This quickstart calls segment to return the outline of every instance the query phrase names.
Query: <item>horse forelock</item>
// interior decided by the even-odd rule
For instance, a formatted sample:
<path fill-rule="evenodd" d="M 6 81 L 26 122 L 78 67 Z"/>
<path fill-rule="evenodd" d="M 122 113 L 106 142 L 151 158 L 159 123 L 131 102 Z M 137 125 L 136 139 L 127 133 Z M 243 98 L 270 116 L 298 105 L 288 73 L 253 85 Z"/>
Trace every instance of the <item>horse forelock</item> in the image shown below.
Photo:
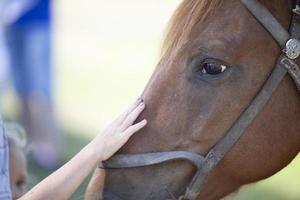
<path fill-rule="evenodd" d="M 220 7 L 224 0 L 184 0 L 179 6 L 173 15 L 169 23 L 163 44 L 162 53 L 162 57 L 169 56 L 175 52 L 183 46 L 190 38 L 193 29 L 197 24 L 202 22 L 206 20 L 209 16 L 213 15 L 216 8 Z"/>
<path fill-rule="evenodd" d="M 178 7 L 174 13 L 169 23 L 165 36 L 162 47 L 161 55 L 165 58 L 167 57 L 170 59 L 175 55 L 177 55 L 179 49 L 186 43 L 191 39 L 191 34 L 194 27 L 204 21 L 215 13 L 217 9 L 221 7 L 223 3 L 228 2 L 224 0 L 184 0 Z M 263 5 L 270 4 L 274 7 L 280 7 L 280 0 L 259 0 Z"/>

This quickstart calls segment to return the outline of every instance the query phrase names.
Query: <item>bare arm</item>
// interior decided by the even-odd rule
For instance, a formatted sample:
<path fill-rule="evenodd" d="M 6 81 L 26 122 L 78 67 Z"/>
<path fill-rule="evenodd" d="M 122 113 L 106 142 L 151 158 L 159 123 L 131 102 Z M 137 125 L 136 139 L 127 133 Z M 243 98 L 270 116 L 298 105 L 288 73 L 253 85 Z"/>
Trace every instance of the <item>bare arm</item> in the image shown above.
<path fill-rule="evenodd" d="M 19 200 L 37 200 L 41 199 L 54 200 L 64 200 L 69 198 L 85 178 L 95 167 L 98 163 L 107 159 L 110 157 L 126 143 L 130 137 L 132 135 L 146 125 L 147 121 L 144 120 L 136 124 L 132 125 L 139 115 L 144 110 L 145 106 L 141 99 L 133 104 L 129 110 L 116 119 L 106 130 L 99 134 L 85 147 L 67 163 L 49 176 L 23 196 Z"/>

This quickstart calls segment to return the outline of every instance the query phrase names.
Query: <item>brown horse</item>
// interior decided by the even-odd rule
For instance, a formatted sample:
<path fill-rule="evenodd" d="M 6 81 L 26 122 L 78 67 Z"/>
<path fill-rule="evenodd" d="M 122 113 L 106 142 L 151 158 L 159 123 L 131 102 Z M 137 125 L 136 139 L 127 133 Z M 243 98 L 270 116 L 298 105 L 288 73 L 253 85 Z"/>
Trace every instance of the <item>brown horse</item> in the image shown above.
<path fill-rule="evenodd" d="M 280 48 L 265 29 L 238 0 L 184 0 L 173 16 L 164 45 L 163 56 L 147 86 L 142 96 L 148 107 L 141 118 L 146 118 L 149 123 L 147 127 L 133 137 L 119 153 L 142 153 L 179 150 L 192 152 L 204 155 L 223 137 L 253 99 L 258 92 L 270 73 L 280 53 Z M 242 185 L 258 181 L 274 174 L 287 165 L 296 156 L 300 149 L 300 107 L 299 94 L 290 76 L 286 76 L 262 111 L 225 157 L 207 178 L 203 189 L 199 195 L 198 199 L 212 200 L 219 199 L 236 190 Z M 195 172 L 193 166 L 183 161 L 174 161 L 148 167 L 120 170 L 109 170 L 106 189 L 126 200 L 157 199 L 163 200 L 177 197 L 184 193 L 187 185 Z M 259 0 L 271 12 L 284 27 L 288 29 L 291 19 L 292 0 Z"/>

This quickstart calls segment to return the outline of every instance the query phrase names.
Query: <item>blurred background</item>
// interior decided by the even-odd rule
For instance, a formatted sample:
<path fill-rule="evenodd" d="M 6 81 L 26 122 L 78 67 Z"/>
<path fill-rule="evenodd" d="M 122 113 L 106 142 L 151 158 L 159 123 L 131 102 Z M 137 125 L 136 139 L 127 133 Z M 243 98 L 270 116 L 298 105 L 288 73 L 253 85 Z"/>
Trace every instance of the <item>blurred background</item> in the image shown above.
<path fill-rule="evenodd" d="M 66 161 L 82 148 L 92 137 L 141 94 L 159 59 L 161 43 L 166 25 L 175 9 L 181 1 L 177 0 L 92 0 L 88 1 L 80 0 L 53 0 L 51 7 L 50 39 L 49 68 L 43 80 L 50 79 L 53 83 L 49 98 L 39 98 L 32 103 L 37 106 L 37 101 L 42 105 L 46 104 L 53 115 L 43 121 L 51 120 L 52 127 L 57 137 L 51 138 L 52 142 L 58 140 L 62 147 L 57 154 L 60 160 Z M 247 186 L 234 196 L 234 199 L 243 200 L 253 199 L 274 200 L 293 200 L 300 199 L 300 158 L 297 158 L 286 168 L 273 177 L 259 183 Z M 20 123 L 27 123 L 20 113 L 24 112 L 24 98 L 20 98 L 20 94 L 13 89 L 13 83 L 10 71 L 9 46 L 6 50 L 0 49 L 0 88 L 1 92 L 0 97 L 1 112 L 7 121 L 20 121 Z M 29 163 L 30 176 L 29 187 L 45 177 L 53 169 L 46 169 L 42 167 L 43 161 Z M 83 192 L 86 185 L 85 181 L 71 199 L 82 199 Z M 2 20 L 2 24 L 11 26 L 14 16 L 9 16 L 6 20 Z M 5 29 L 0 35 L 0 43 L 6 40 Z M 31 113 L 30 106 L 25 107 L 25 111 Z M 18 12 L 17 5 L 12 10 Z M 31 97 L 30 100 L 25 100 L 30 105 Z M 33 130 L 35 130 L 35 125 L 31 125 Z M 27 7 L 24 3 L 23 9 Z M 33 38 L 33 42 L 29 46 L 37 39 Z"/>

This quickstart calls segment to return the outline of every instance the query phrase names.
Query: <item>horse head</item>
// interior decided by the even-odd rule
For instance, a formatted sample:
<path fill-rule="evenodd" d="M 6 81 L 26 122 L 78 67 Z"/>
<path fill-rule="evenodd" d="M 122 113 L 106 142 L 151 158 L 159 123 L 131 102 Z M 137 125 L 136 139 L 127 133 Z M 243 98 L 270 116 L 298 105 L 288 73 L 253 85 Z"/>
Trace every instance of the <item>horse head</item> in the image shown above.
<path fill-rule="evenodd" d="M 183 151 L 196 153 L 204 156 L 222 139 L 249 105 L 260 90 L 272 71 L 281 50 L 277 43 L 266 30 L 239 0 L 184 0 L 174 14 L 165 41 L 161 59 L 142 95 L 147 107 L 141 117 L 148 120 L 147 127 L 135 135 L 118 153 L 127 154 L 173 151 Z M 296 155 L 299 151 L 300 145 L 300 106 L 299 95 L 291 77 L 285 76 L 269 100 L 244 133 L 215 168 L 207 176 L 202 189 L 198 195 L 198 199 L 212 200 L 221 198 L 236 190 L 242 185 L 260 180 L 272 175 L 287 165 Z M 109 170 L 106 190 L 117 195 L 122 199 L 174 199 L 183 194 L 196 171 L 195 167 L 191 163 L 180 160 L 173 160 L 162 164 L 129 169 Z M 259 0 L 266 7 L 286 29 L 290 28 L 292 1 L 280 0 Z"/>

